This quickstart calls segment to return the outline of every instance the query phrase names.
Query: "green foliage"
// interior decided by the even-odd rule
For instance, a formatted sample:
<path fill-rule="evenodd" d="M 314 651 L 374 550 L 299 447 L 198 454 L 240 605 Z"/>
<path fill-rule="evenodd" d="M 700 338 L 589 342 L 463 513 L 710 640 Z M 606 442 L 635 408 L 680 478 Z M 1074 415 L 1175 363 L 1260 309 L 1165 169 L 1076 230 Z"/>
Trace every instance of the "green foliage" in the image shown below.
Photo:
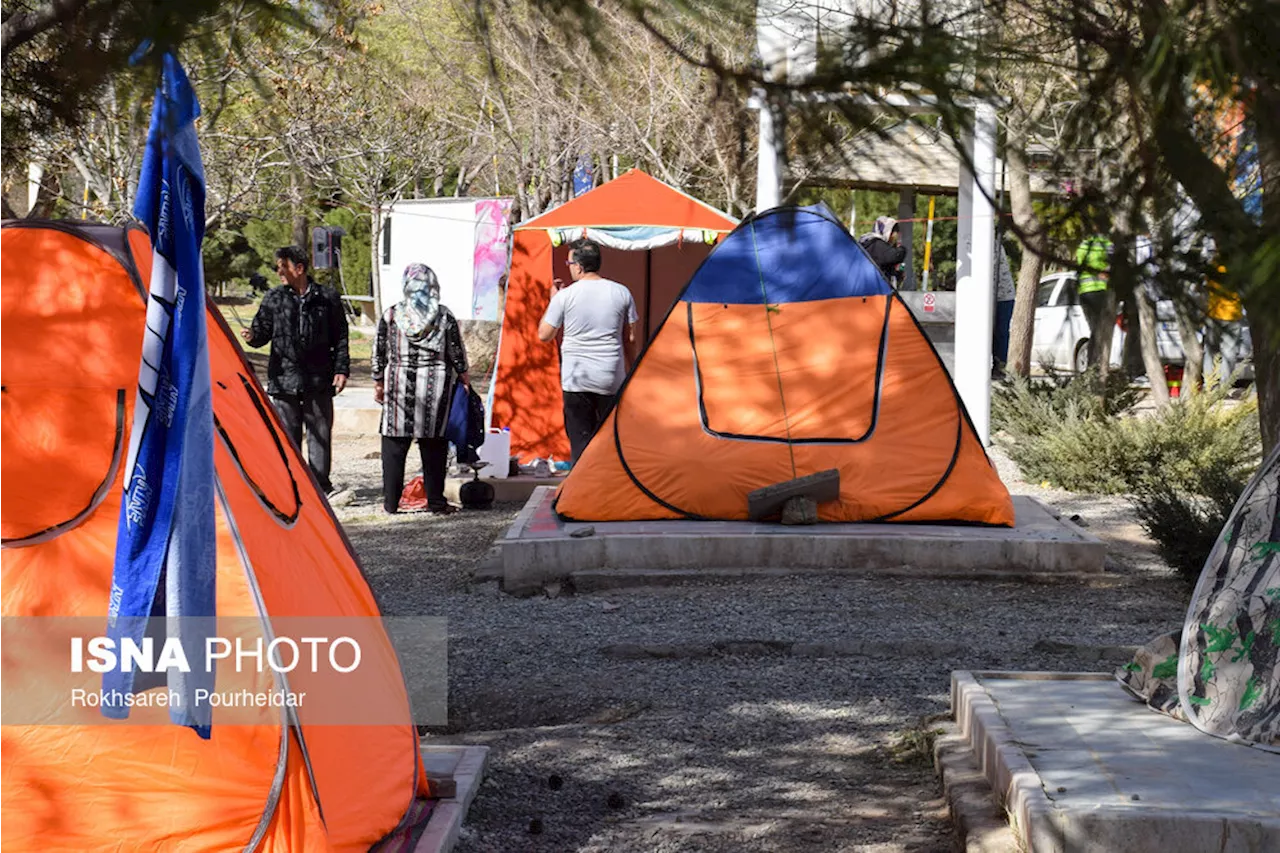
<path fill-rule="evenodd" d="M 371 261 L 370 224 L 368 215 L 360 215 L 347 208 L 335 208 L 327 213 L 322 220 L 325 225 L 342 227 L 346 233 L 341 240 L 342 262 L 342 282 L 345 286 L 345 292 L 352 295 L 371 295 Z"/>
<path fill-rule="evenodd" d="M 1068 382 L 1037 388 L 1022 379 L 998 391 L 992 399 L 993 421 L 1004 434 L 998 440 L 1029 479 L 1046 481 L 1073 491 L 1106 494 L 1132 494 L 1146 487 L 1202 495 L 1206 477 L 1230 477 L 1243 486 L 1259 461 L 1261 442 L 1258 426 L 1256 397 L 1237 402 L 1228 401 L 1229 387 L 1213 386 L 1150 414 L 1132 415 L 1134 391 L 1117 390 L 1121 379 L 1109 378 L 1107 393 L 1088 393 L 1089 383 L 1098 388 L 1096 379 L 1076 378 Z"/>
<path fill-rule="evenodd" d="M 1000 433 L 996 439 L 1031 481 L 1045 481 L 1076 492 L 1129 495 L 1141 525 L 1156 544 L 1163 559 L 1186 579 L 1196 580 L 1231 511 L 1260 462 L 1261 448 L 1256 397 L 1238 401 L 1229 400 L 1230 389 L 1210 381 L 1203 392 L 1179 400 L 1151 414 L 1133 413 L 1135 391 L 1123 387 L 1121 378 L 1110 378 L 1105 390 L 1093 374 L 1063 382 L 1032 383 L 1021 379 L 999 389 L 992 399 L 992 419 Z"/>
<path fill-rule="evenodd" d="M 1132 499 L 1140 524 L 1157 545 L 1161 557 L 1191 584 L 1197 580 L 1234 507 L 1261 460 L 1261 444 L 1257 422 L 1256 400 L 1251 399 L 1228 414 L 1219 411 L 1221 430 L 1214 438 L 1218 441 L 1198 458 L 1147 473 L 1134 487 Z M 1211 392 L 1186 400 L 1187 416 L 1171 424 L 1170 429 L 1183 429 L 1204 435 L 1214 427 L 1213 409 L 1220 409 L 1227 389 L 1212 388 Z"/>
<path fill-rule="evenodd" d="M 208 286 L 220 285 L 227 287 L 246 288 L 249 277 L 255 273 L 261 272 L 264 265 L 263 257 L 250 243 L 241 230 L 229 223 L 206 234 L 202 249 L 205 281 Z"/>
<path fill-rule="evenodd" d="M 1039 439 L 1058 430 L 1067 419 L 1078 421 L 1093 421 L 1104 420 L 1129 411 L 1139 399 L 1142 392 L 1129 386 L 1126 377 L 1116 372 L 1109 373 L 1104 383 L 1093 370 L 1085 374 L 1032 380 L 1018 378 L 997 387 L 991 402 L 992 425 L 1009 434 L 1007 450 L 1029 476 L 1033 473 L 1027 468 L 1040 469 L 1031 446 Z M 1033 455 L 1023 457 L 1024 451 Z"/>
<path fill-rule="evenodd" d="M 277 249 L 292 242 L 292 225 L 288 221 L 265 219 L 252 219 L 245 223 L 242 230 L 247 242 L 263 261 L 261 272 L 273 281 L 274 275 L 275 253 Z"/>
<path fill-rule="evenodd" d="M 1189 581 L 1194 582 L 1199 575 L 1245 485 L 1236 473 L 1219 464 L 1213 468 L 1199 472 L 1192 488 L 1171 488 L 1156 478 L 1150 478 L 1139 487 L 1132 499 L 1141 525 L 1156 544 L 1162 559 Z"/>
<path fill-rule="evenodd" d="M 114 79 L 121 88 L 117 96 L 152 92 L 163 48 L 176 50 L 188 67 L 245 60 L 246 40 L 281 41 L 300 33 L 315 37 L 329 20 L 352 20 L 346 0 L 316 0 L 304 10 L 289 0 L 248 0 L 234 5 L 217 0 L 185 0 L 179 3 L 157 3 L 152 0 L 119 0 L 115 2 L 54 3 L 4 0 L 3 60 L 0 64 L 4 91 L 3 116 L 5 160 L 24 155 L 31 144 L 59 131 L 77 131 L 98 106 L 108 79 Z M 152 46 L 136 65 L 130 63 L 131 55 L 148 41 Z"/>

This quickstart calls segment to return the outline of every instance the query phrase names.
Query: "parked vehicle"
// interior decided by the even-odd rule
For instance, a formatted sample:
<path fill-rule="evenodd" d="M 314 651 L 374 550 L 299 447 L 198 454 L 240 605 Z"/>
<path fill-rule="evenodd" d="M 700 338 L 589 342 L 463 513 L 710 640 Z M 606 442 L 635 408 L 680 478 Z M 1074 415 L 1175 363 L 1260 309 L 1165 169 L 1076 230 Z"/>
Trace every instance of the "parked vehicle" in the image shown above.
<path fill-rule="evenodd" d="M 1082 372 L 1086 369 L 1090 330 L 1077 294 L 1075 273 L 1071 271 L 1051 273 L 1041 278 L 1037 294 L 1032 350 L 1032 364 L 1046 369 Z M 1159 300 L 1156 305 L 1157 327 L 1157 346 L 1162 364 L 1183 367 L 1185 358 L 1174 305 L 1171 300 Z M 1112 328 L 1111 367 L 1120 367 L 1127 333 L 1121 309 Z M 1252 379 L 1251 349 L 1246 329 L 1242 361 L 1246 362 L 1243 379 Z M 1206 371 L 1211 368 L 1206 355 Z"/>

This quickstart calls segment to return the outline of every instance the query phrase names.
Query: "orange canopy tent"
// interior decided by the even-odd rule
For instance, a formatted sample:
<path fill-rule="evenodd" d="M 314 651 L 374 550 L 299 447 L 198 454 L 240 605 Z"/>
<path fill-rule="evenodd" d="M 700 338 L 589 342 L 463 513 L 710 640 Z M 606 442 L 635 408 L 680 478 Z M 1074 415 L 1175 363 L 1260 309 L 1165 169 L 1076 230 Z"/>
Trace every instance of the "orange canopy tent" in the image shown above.
<path fill-rule="evenodd" d="M 509 428 L 513 457 L 569 459 L 570 450 L 564 427 L 557 345 L 539 341 L 536 330 L 548 304 L 554 278 L 567 280 L 568 243 L 586 235 L 602 245 L 602 275 L 626 285 L 633 295 L 646 341 L 655 331 L 682 289 L 717 241 L 735 227 L 737 221 L 635 168 L 565 204 L 514 228 L 512 256 L 493 391 L 491 428 Z"/>
<path fill-rule="evenodd" d="M 43 702 L 65 679 L 97 695 L 101 675 L 72 676 L 63 644 L 58 658 L 42 657 L 31 632 L 73 621 L 92 636 L 105 633 L 124 472 L 139 373 L 152 252 L 146 231 L 80 223 L 6 221 L 1 232 L 2 316 L 2 596 L 5 625 L 2 842 L 7 851 L 161 850 L 356 851 L 400 849 L 424 827 L 433 803 L 400 664 L 379 617 L 379 607 L 343 532 L 220 315 L 211 305 L 206 313 L 216 428 L 218 621 L 250 643 L 307 619 L 319 630 L 356 632 L 363 658 L 352 680 L 294 670 L 288 690 L 306 693 L 303 705 L 232 713 L 215 707 L 210 740 L 171 722 L 164 706 L 133 707 L 127 720 L 108 720 L 95 710 L 69 710 L 66 694 Z M 269 691 L 280 686 L 270 669 L 228 667 L 218 669 L 218 693 Z"/>
<path fill-rule="evenodd" d="M 555 507 L 562 517 L 582 522 L 681 518 L 747 520 L 752 491 L 834 469 L 840 474 L 838 499 L 818 504 L 818 520 L 838 522 L 960 522 L 1013 526 L 1012 499 L 986 454 L 944 364 L 912 314 L 864 250 L 826 207 L 778 208 L 750 217 L 718 244 L 683 291 L 620 390 L 616 404 L 557 493 Z"/>

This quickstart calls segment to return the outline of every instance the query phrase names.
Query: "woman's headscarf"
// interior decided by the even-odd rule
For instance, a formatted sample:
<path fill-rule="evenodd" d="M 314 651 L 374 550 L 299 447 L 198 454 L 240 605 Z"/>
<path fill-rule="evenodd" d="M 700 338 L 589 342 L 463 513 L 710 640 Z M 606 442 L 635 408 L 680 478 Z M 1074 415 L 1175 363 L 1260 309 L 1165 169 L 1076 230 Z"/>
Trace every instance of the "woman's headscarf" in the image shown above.
<path fill-rule="evenodd" d="M 435 332 L 437 323 L 441 313 L 440 288 L 436 275 L 429 267 L 421 263 L 412 263 L 407 266 L 403 274 L 404 296 L 401 315 L 402 326 L 409 337 L 415 340 L 430 336 Z"/>
<path fill-rule="evenodd" d="M 888 216 L 882 216 L 877 218 L 871 236 L 889 242 L 894 228 L 897 227 L 897 220 Z"/>

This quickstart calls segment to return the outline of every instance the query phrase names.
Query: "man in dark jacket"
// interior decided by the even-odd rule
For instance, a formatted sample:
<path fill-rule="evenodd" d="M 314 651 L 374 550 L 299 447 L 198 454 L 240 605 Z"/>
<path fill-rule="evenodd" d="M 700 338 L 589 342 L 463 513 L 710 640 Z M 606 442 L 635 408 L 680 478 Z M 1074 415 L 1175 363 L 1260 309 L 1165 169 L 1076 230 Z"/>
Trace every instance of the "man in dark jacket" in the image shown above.
<path fill-rule="evenodd" d="M 250 326 L 240 334 L 252 348 L 271 343 L 268 367 L 268 394 L 293 442 L 301 449 L 304 424 L 307 434 L 308 462 L 324 492 L 332 496 L 334 489 L 330 480 L 331 454 L 331 433 L 334 414 L 333 396 L 344 389 L 350 372 L 347 323 L 340 297 L 333 288 L 316 284 L 307 273 L 307 257 L 303 249 L 291 245 L 276 251 L 276 268 L 283 285 L 267 292 Z"/>

